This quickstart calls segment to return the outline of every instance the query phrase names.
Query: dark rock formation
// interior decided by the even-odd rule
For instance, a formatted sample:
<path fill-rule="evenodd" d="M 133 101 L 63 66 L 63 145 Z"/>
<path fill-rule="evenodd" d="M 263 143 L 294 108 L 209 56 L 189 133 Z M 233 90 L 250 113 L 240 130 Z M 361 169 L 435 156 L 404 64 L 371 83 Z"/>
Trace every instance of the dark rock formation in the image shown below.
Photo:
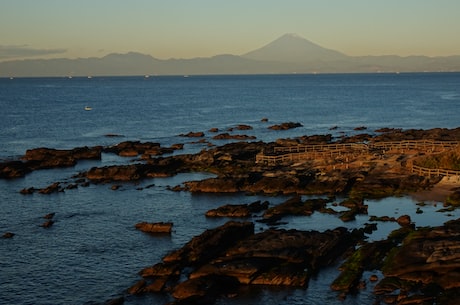
<path fill-rule="evenodd" d="M 162 259 L 166 263 L 170 263 L 175 262 L 181 265 L 187 265 L 200 264 L 214 258 L 222 253 L 241 239 L 254 233 L 254 224 L 249 222 L 227 222 L 226 224 L 215 229 L 207 230 L 200 235 L 194 238 L 183 247 L 182 248 L 167 255 Z"/>
<path fill-rule="evenodd" d="M 182 149 L 184 145 L 178 144 L 174 145 L 168 148 L 164 147 L 161 147 L 160 143 L 152 142 L 129 141 L 125 141 L 120 143 L 119 144 L 104 148 L 104 152 L 117 154 L 117 155 L 125 157 L 135 157 L 139 155 L 157 156 L 172 152 L 177 149 Z"/>
<path fill-rule="evenodd" d="M 402 129 L 390 129 L 383 133 L 374 137 L 374 141 L 389 141 L 412 140 L 428 140 L 451 141 L 460 141 L 460 127 L 452 129 L 442 128 L 435 128 L 426 130 L 418 129 L 400 130 Z"/>
<path fill-rule="evenodd" d="M 58 182 L 56 182 L 44 188 L 38 190 L 39 193 L 42 194 L 49 194 L 61 191 L 63 190 L 60 187 L 60 183 Z"/>
<path fill-rule="evenodd" d="M 234 205 L 230 204 L 219 207 L 220 208 L 210 210 L 205 213 L 206 217 L 250 217 L 252 213 L 257 213 L 268 208 L 269 203 L 266 201 L 262 203 L 261 201 L 257 201 L 250 204 L 244 204 Z"/>
<path fill-rule="evenodd" d="M 204 135 L 204 133 L 202 132 L 190 132 L 186 134 L 181 134 L 178 136 L 187 137 L 203 137 Z"/>
<path fill-rule="evenodd" d="M 253 128 L 252 126 L 244 124 L 240 124 L 235 127 L 238 130 L 252 130 Z"/>
<path fill-rule="evenodd" d="M 223 134 L 219 134 L 213 137 L 214 140 L 234 139 L 235 140 L 243 140 L 256 139 L 256 137 L 255 136 L 241 135 L 236 134 L 234 135 L 227 133 L 221 133 Z"/>
<path fill-rule="evenodd" d="M 314 199 L 307 199 L 304 202 L 300 196 L 296 196 L 274 207 L 270 208 L 264 213 L 263 218 L 269 222 L 274 220 L 278 220 L 283 217 L 288 215 L 309 216 L 315 211 L 322 209 L 332 200 L 328 199 L 320 199 L 322 198 Z"/>
<path fill-rule="evenodd" d="M 96 160 L 100 160 L 102 148 L 100 145 L 95 147 L 80 147 L 69 150 L 62 150 L 47 148 L 38 148 L 27 150 L 25 155 L 21 158 L 25 161 L 18 160 L 8 161 L 0 163 L 0 178 L 15 178 L 22 177 L 34 170 L 53 168 L 74 166 L 78 160 L 89 159 Z"/>
<path fill-rule="evenodd" d="M 28 187 L 30 188 L 25 188 L 20 191 L 20 194 L 27 195 L 33 194 L 34 193 L 36 189 L 33 187 Z"/>
<path fill-rule="evenodd" d="M 251 285 L 266 285 L 306 287 L 310 275 L 333 262 L 363 237 L 362 233 L 350 232 L 344 228 L 339 228 L 323 232 L 311 231 L 283 230 L 268 230 L 254 235 L 254 227 L 252 223 L 229 222 L 224 225 L 215 229 L 209 230 L 194 238 L 183 247 L 165 256 L 162 262 L 144 269 L 140 274 L 145 278 L 129 289 L 130 293 L 171 291 L 173 297 L 180 301 L 187 301 L 212 303 L 218 296 L 235 293 L 240 284 Z M 180 275 L 184 276 L 185 269 L 189 273 L 188 279 L 177 284 Z"/>
<path fill-rule="evenodd" d="M 431 228 L 421 228 L 409 234 L 403 241 L 400 247 L 396 248 L 388 257 L 382 270 L 385 277 L 376 287 L 376 294 L 392 295 L 401 300 L 409 300 L 408 296 L 413 295 L 430 299 L 438 304 L 454 304 L 459 301 L 460 289 L 459 273 L 460 263 L 460 219 L 447 222 L 442 226 Z"/>
<path fill-rule="evenodd" d="M 355 292 L 359 287 L 363 272 L 366 270 L 373 270 L 381 268 L 383 260 L 391 249 L 396 246 L 396 242 L 389 240 L 383 240 L 364 244 L 351 255 L 340 268 L 341 272 L 331 285 L 332 290 L 341 291 L 347 293 Z"/>
<path fill-rule="evenodd" d="M 268 128 L 274 130 L 286 130 L 300 127 L 304 126 L 300 123 L 288 122 L 286 122 L 281 124 L 269 126 Z"/>
<path fill-rule="evenodd" d="M 341 206 L 344 206 L 349 208 L 349 210 L 340 213 L 339 219 L 340 218 L 343 222 L 351 221 L 355 220 L 355 216 L 359 214 L 362 214 L 366 215 L 367 214 L 368 206 L 364 204 L 363 199 L 359 198 L 348 198 L 340 203 Z"/>
<path fill-rule="evenodd" d="M 169 222 L 164 222 L 152 223 L 142 222 L 135 225 L 135 228 L 143 232 L 150 233 L 165 233 L 170 234 L 172 230 L 173 223 Z"/>
<path fill-rule="evenodd" d="M 78 160 L 88 159 L 97 160 L 101 159 L 102 146 L 92 147 L 93 148 L 85 147 L 80 147 L 69 150 L 60 150 L 48 148 L 39 148 L 27 150 L 25 156 L 22 158 L 27 161 L 28 167 L 33 170 L 49 168 L 64 167 L 74 166 Z"/>
<path fill-rule="evenodd" d="M 86 178 L 94 182 L 128 181 L 134 181 L 146 178 L 161 177 L 168 177 L 176 174 L 180 171 L 186 172 L 190 170 L 187 166 L 183 166 L 183 161 L 179 158 L 157 158 L 146 164 L 139 163 L 137 164 L 108 166 L 104 167 L 94 167 L 87 171 L 79 174 L 76 178 Z"/>
<path fill-rule="evenodd" d="M 233 277 L 220 275 L 207 275 L 201 277 L 190 279 L 175 286 L 172 292 L 172 296 L 179 300 L 196 301 L 200 300 L 198 304 L 211 303 L 218 297 L 236 291 L 240 283 Z"/>
<path fill-rule="evenodd" d="M 23 177 L 24 176 L 32 170 L 27 166 L 27 163 L 17 160 L 15 161 L 9 161 L 1 163 L 0 164 L 0 178 L 6 179 Z"/>

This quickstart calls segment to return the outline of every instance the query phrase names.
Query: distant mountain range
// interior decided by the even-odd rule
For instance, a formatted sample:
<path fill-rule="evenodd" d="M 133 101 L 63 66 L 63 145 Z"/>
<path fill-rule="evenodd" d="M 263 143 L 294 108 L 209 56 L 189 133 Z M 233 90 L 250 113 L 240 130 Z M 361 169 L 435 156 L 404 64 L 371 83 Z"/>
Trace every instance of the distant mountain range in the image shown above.
<path fill-rule="evenodd" d="M 239 56 L 226 54 L 202 58 L 161 60 L 148 55 L 132 52 L 124 54 L 110 54 L 101 58 L 57 59 L 37 59 L 15 60 L 0 62 L 0 77 L 16 77 L 65 76 L 113 76 L 146 75 L 247 74 L 279 74 L 302 73 L 350 73 L 383 72 L 435 72 L 460 71 L 460 56 L 435 57 L 419 56 L 400 57 L 395 55 L 391 56 L 349 56 L 340 52 L 322 47 L 294 34 L 285 34 L 274 41 L 258 49 Z"/>

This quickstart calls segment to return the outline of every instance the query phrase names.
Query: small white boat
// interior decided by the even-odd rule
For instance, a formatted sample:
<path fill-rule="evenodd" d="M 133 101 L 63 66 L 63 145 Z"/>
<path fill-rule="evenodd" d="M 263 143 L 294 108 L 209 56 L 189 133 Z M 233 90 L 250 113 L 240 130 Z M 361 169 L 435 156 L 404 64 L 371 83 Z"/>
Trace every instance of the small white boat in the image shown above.
<path fill-rule="evenodd" d="M 92 110 L 92 107 L 88 106 L 84 106 L 86 107 L 84 108 L 87 112 L 88 111 Z"/>

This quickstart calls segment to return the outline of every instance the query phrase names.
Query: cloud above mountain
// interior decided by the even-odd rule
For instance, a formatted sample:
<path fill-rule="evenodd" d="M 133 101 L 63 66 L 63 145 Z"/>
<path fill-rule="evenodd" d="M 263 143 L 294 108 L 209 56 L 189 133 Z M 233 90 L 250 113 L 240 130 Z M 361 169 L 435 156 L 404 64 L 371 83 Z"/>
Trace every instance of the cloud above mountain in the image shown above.
<path fill-rule="evenodd" d="M 53 54 L 60 54 L 68 52 L 66 49 L 41 49 L 33 48 L 27 45 L 0 45 L 0 60 L 9 59 L 21 58 L 43 56 Z"/>

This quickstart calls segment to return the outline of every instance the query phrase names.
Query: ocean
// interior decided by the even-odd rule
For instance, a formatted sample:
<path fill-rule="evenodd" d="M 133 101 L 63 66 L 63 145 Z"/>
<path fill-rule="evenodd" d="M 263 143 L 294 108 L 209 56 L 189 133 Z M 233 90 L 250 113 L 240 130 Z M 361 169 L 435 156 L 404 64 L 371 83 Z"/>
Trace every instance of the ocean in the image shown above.
<path fill-rule="evenodd" d="M 218 128 L 222 133 L 240 124 L 250 125 L 253 129 L 232 132 L 255 136 L 257 141 L 271 142 L 277 139 L 330 133 L 335 137 L 365 132 L 374 134 L 376 129 L 385 127 L 406 129 L 455 128 L 460 126 L 460 73 L 402 73 L 396 74 L 243 75 L 211 76 L 189 76 L 34 78 L 0 78 L 0 160 L 18 159 L 29 148 L 45 147 L 63 149 L 85 146 L 110 145 L 129 140 L 158 142 L 165 147 L 178 143 L 184 143 L 184 150 L 175 153 L 193 153 L 207 148 L 207 143 L 197 143 L 197 139 L 178 136 L 185 133 L 203 131 L 208 142 L 221 146 L 230 140 L 213 140 L 209 129 Z M 0 304 L 99 304 L 119 296 L 125 296 L 125 304 L 164 304 L 171 300 L 167 296 L 150 294 L 135 296 L 126 296 L 126 290 L 140 279 L 138 272 L 143 268 L 158 263 L 165 254 L 182 246 L 194 236 L 225 223 L 229 219 L 207 219 L 203 213 L 224 204 L 249 203 L 259 199 L 268 200 L 274 206 L 287 198 L 237 195 L 194 195 L 184 192 L 171 192 L 168 187 L 178 185 L 184 181 L 202 179 L 211 174 L 193 173 L 123 184 L 121 188 L 114 191 L 109 184 L 92 185 L 49 195 L 22 195 L 18 192 L 25 187 L 44 187 L 56 181 L 70 181 L 75 174 L 95 166 L 132 163 L 137 161 L 104 153 L 101 161 L 81 161 L 75 167 L 36 171 L 23 178 L 0 181 L 0 235 L 11 231 L 16 235 L 10 239 L 0 239 Z M 236 297 L 219 299 L 217 304 L 359 304 L 373 304 L 372 285 L 343 301 L 328 287 L 338 273 L 338 265 L 324 270 L 311 279 L 307 289 L 258 287 Z M 425 206 L 423 214 L 416 214 L 417 201 L 409 197 L 365 201 L 369 206 L 369 215 L 390 216 L 409 214 L 417 226 L 436 225 L 460 216 L 460 212 L 438 213 L 435 204 Z M 325 230 L 341 226 L 352 228 L 359 227 L 368 221 L 368 216 L 360 215 L 354 222 L 344 223 L 333 216 L 316 213 L 309 217 L 291 217 L 280 228 Z M 169 221 L 175 223 L 171 236 L 150 236 L 135 229 L 133 225 L 142 221 L 154 222 Z M 391 223 L 378 223 L 379 230 L 368 237 L 371 241 L 381 239 L 398 225 Z M 300 122 L 303 127 L 282 131 L 269 130 L 268 126 L 284 122 Z M 55 212 L 55 224 L 50 228 L 42 228 L 43 216 Z M 256 230 L 266 230 L 265 224 L 256 223 Z M 366 127 L 366 131 L 356 131 L 355 127 Z"/>

